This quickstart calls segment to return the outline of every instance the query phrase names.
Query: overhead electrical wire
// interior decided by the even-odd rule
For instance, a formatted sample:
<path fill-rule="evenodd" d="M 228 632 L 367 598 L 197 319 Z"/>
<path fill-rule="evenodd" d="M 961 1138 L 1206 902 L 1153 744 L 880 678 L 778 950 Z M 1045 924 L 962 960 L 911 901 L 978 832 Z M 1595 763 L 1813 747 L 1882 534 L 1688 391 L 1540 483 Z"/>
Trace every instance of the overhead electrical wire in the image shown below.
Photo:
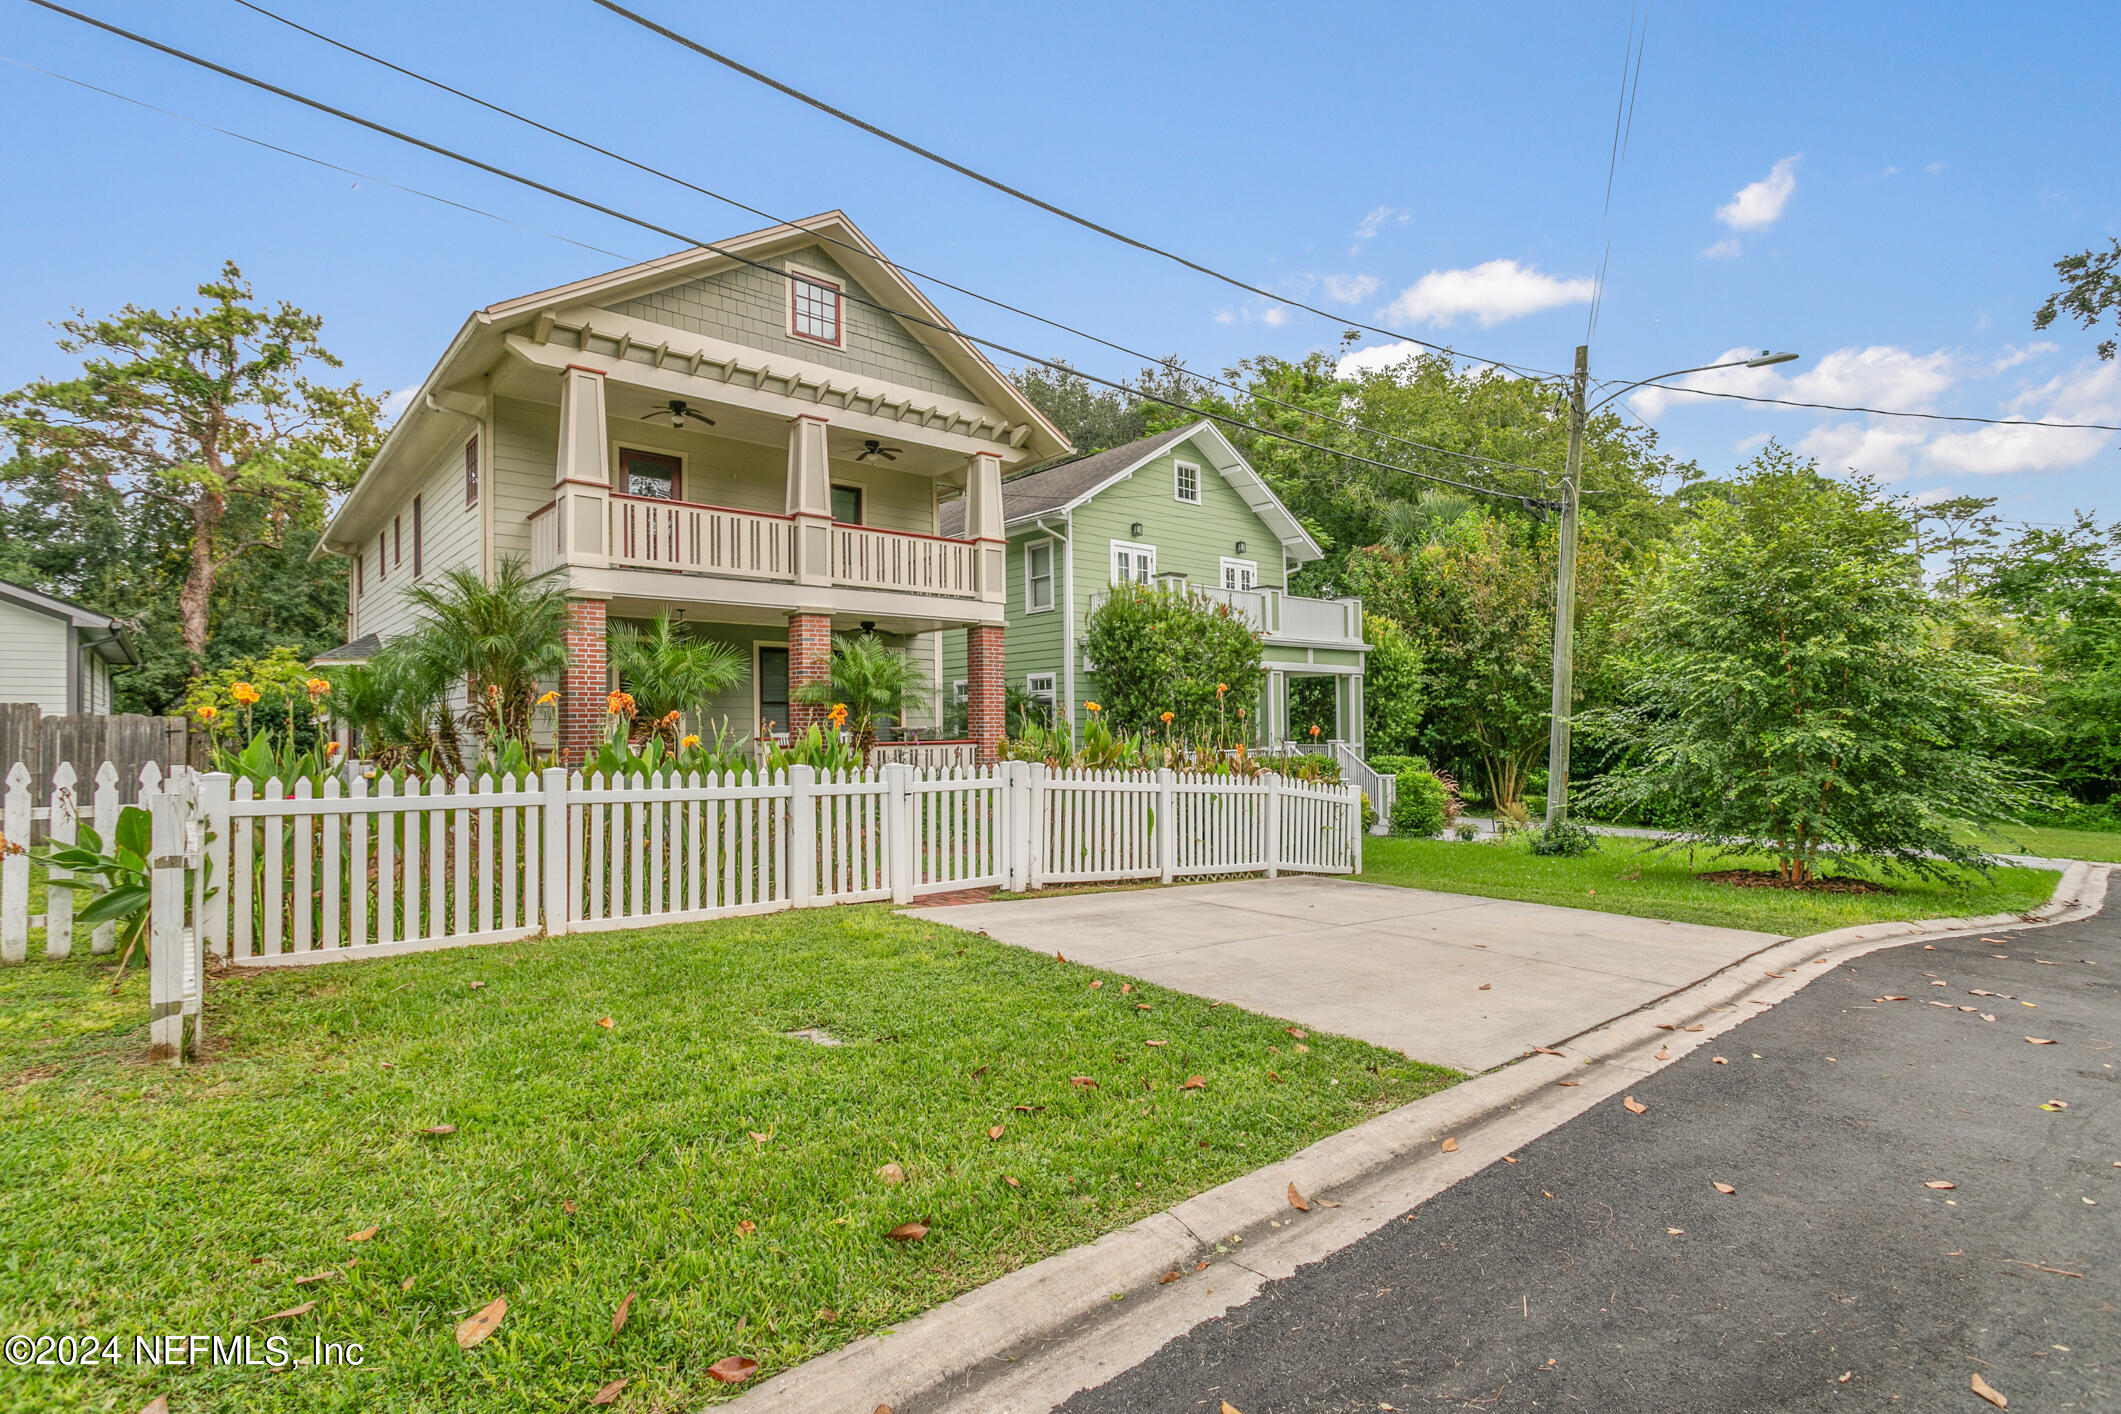
<path fill-rule="evenodd" d="M 1636 26 L 1637 6 L 1632 3 L 1624 54 L 1601 218 L 1605 228 L 1605 239 L 1587 316 L 1585 344 L 1592 341 L 1603 306 L 1612 245 L 1612 201 L 1617 179 L 1626 157 L 1632 134 L 1632 119 L 1640 83 L 1643 49 L 1646 44 L 1648 13 L 1646 6 L 1641 11 L 1641 26 L 1639 39 Z"/>
<path fill-rule="evenodd" d="M 617 260 L 629 260 L 633 257 L 512 219 L 485 209 L 319 158 L 296 150 L 223 127 L 57 72 L 0 54 L 0 61 L 236 140 L 310 164 L 405 193 L 553 239 Z"/>
<path fill-rule="evenodd" d="M 786 271 L 698 237 L 668 227 L 342 109 L 49 0 L 27 0 L 31 4 L 306 107 L 586 209 L 706 251 L 780 279 L 791 279 Z M 849 292 L 842 292 L 846 300 L 1010 356 L 1263 437 L 1469 492 L 1537 507 L 1546 505 L 1544 498 L 1459 481 L 1318 443 L 1086 372 Z M 1525 468 L 1550 475 L 1544 468 Z"/>
<path fill-rule="evenodd" d="M 1634 385 L 1643 388 L 1656 388 L 1673 393 L 1815 410 L 1825 410 L 1914 419 L 2016 427 L 2032 427 L 2071 430 L 2121 431 L 2121 424 L 2049 421 L 1948 414 L 1905 410 L 1890 410 L 1857 405 L 1842 405 L 1745 394 L 1651 381 Z M 1599 387 L 1615 386 L 1625 380 L 1605 380 Z"/>
<path fill-rule="evenodd" d="M 669 41 L 852 126 L 1001 193 L 1105 237 L 1172 262 L 1247 293 L 1351 327 L 1417 345 L 1439 353 L 1505 368 L 1522 376 L 1554 378 L 1560 374 L 1472 354 L 1389 328 L 1368 324 L 1265 289 L 1163 247 L 1132 236 L 1029 193 L 878 126 L 694 40 L 612 0 L 592 0 L 597 5 Z"/>
<path fill-rule="evenodd" d="M 994 178 L 861 118 L 756 69 L 611 0 L 591 0 L 596 5 L 701 56 L 876 137 L 1006 195 L 1126 245 L 1156 255 L 1247 292 L 1356 328 L 1453 356 L 1490 364 L 1530 378 L 1557 379 L 1565 375 L 1500 360 L 1484 358 L 1384 327 L 1367 324 L 1264 289 L 1146 241 L 1128 235 Z M 2028 426 L 2109 430 L 2121 430 L 2121 426 L 1997 419 L 1863 408 L 1846 408 L 1750 395 L 1681 388 L 1677 390 L 1758 403 L 1873 413 L 1877 415 Z M 1620 135 L 1622 156 L 1631 137 L 1634 87 L 1631 83 Z M 1647 27 L 1646 15 L 1635 48 L 1637 83 Z"/>
<path fill-rule="evenodd" d="M 242 7 L 352 55 L 594 153 L 778 225 L 808 231 L 819 240 L 858 253 L 893 270 L 1151 364 L 1166 365 L 1166 360 L 888 259 L 867 248 L 765 210 L 463 90 L 311 28 L 249 0 L 233 0 Z M 1530 464 L 1478 455 L 1411 439 L 1270 396 L 1180 365 L 1185 376 L 1330 425 L 1399 445 L 1483 465 L 1531 471 L 1551 477 L 1553 471 Z"/>

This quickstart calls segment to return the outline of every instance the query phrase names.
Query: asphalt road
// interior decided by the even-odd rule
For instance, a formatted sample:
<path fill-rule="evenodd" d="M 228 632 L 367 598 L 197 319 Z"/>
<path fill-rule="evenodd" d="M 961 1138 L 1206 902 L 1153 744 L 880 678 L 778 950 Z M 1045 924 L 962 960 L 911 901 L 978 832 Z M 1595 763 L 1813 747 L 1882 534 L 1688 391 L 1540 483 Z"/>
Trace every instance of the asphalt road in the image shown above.
<path fill-rule="evenodd" d="M 2017 1410 L 2121 1410 L 2121 984 L 2121 902 L 2092 921 L 2021 933 L 2000 947 L 1970 936 L 1863 956 L 1633 1088 L 1644 1114 L 1607 1101 L 1374 1233 L 1167 1346 L 1143 1364 L 1061 1406 L 1071 1414 L 1187 1414 L 1227 1403 L 1242 1414 L 1442 1409 L 1594 1411 L 1989 1410 L 1970 1385 L 1977 1373 Z"/>

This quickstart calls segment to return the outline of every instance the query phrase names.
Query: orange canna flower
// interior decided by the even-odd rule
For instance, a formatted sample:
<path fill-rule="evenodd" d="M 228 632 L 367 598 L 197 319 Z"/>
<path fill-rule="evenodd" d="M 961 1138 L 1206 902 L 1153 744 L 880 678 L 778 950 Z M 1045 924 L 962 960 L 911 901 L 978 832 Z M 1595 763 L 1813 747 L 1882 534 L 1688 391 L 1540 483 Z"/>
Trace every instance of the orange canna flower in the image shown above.
<path fill-rule="evenodd" d="M 681 739 L 680 745 L 687 749 L 699 747 L 701 739 L 697 734 L 688 734 Z"/>
<path fill-rule="evenodd" d="M 551 705 L 557 702 L 559 695 L 556 691 L 546 691 L 536 701 L 536 705 L 541 706 Z"/>
<path fill-rule="evenodd" d="M 1320 735 L 1320 727 L 1314 723 L 1309 729 L 1310 736 L 1315 739 Z"/>
<path fill-rule="evenodd" d="M 636 709 L 635 700 L 631 695 L 622 691 L 615 691 L 609 694 L 607 705 L 608 711 L 615 715 L 634 716 Z"/>
<path fill-rule="evenodd" d="M 1168 710 L 1160 714 L 1160 720 L 1167 725 L 1174 720 L 1174 713 Z"/>
<path fill-rule="evenodd" d="M 1099 704 L 1093 701 L 1086 701 L 1084 704 L 1086 710 L 1093 713 L 1101 712 L 1101 708 Z"/>
<path fill-rule="evenodd" d="M 338 741 L 327 742 L 325 749 L 327 757 L 331 757 L 335 756 L 343 749 Z"/>
<path fill-rule="evenodd" d="M 1227 683 L 1218 682 L 1215 689 L 1218 697 L 1225 695 L 1228 690 Z"/>
<path fill-rule="evenodd" d="M 230 692 L 231 697 L 240 704 L 247 706 L 253 705 L 260 700 L 260 693 L 251 683 L 240 681 L 231 685 Z"/>
<path fill-rule="evenodd" d="M 306 684 L 306 691 L 313 700 L 322 698 L 330 693 L 331 685 L 327 680 L 320 678 L 310 678 Z"/>
<path fill-rule="evenodd" d="M 202 723 L 211 723 L 218 715 L 217 709 L 212 706 L 208 705 L 197 709 L 196 715 Z"/>

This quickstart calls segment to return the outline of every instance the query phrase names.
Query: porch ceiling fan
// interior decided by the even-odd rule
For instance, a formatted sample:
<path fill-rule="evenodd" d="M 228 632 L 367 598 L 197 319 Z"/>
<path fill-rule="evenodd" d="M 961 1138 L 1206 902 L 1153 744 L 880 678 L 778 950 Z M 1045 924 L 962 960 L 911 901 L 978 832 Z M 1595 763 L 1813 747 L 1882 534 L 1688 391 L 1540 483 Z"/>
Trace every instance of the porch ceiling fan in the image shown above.
<path fill-rule="evenodd" d="M 895 447 L 885 447 L 877 439 L 867 439 L 864 444 L 864 449 L 856 456 L 855 461 L 866 461 L 880 458 L 886 461 L 894 461 L 902 449 Z"/>
<path fill-rule="evenodd" d="M 715 420 L 702 413 L 690 409 L 684 399 L 670 399 L 664 409 L 645 414 L 638 420 L 654 420 L 667 418 L 673 430 L 684 430 L 688 417 L 709 426 L 715 425 Z"/>

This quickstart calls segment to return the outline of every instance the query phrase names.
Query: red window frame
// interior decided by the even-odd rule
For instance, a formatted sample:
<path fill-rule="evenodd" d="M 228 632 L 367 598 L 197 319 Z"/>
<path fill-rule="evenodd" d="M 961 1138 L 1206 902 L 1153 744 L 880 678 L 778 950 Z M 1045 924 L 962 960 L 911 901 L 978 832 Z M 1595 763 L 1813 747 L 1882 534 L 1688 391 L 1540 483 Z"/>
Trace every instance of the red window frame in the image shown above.
<path fill-rule="evenodd" d="M 845 323 L 845 301 L 843 287 L 838 283 L 819 277 L 796 272 L 789 272 L 789 331 L 792 336 L 836 348 L 844 347 Z M 806 285 L 830 292 L 832 297 L 832 325 L 835 335 L 829 339 L 817 334 L 804 331 L 800 326 L 802 318 L 800 300 L 801 287 Z"/>
<path fill-rule="evenodd" d="M 475 506 L 478 502 L 479 490 L 479 439 L 475 435 L 466 444 L 464 453 L 465 503 L 467 507 Z"/>

